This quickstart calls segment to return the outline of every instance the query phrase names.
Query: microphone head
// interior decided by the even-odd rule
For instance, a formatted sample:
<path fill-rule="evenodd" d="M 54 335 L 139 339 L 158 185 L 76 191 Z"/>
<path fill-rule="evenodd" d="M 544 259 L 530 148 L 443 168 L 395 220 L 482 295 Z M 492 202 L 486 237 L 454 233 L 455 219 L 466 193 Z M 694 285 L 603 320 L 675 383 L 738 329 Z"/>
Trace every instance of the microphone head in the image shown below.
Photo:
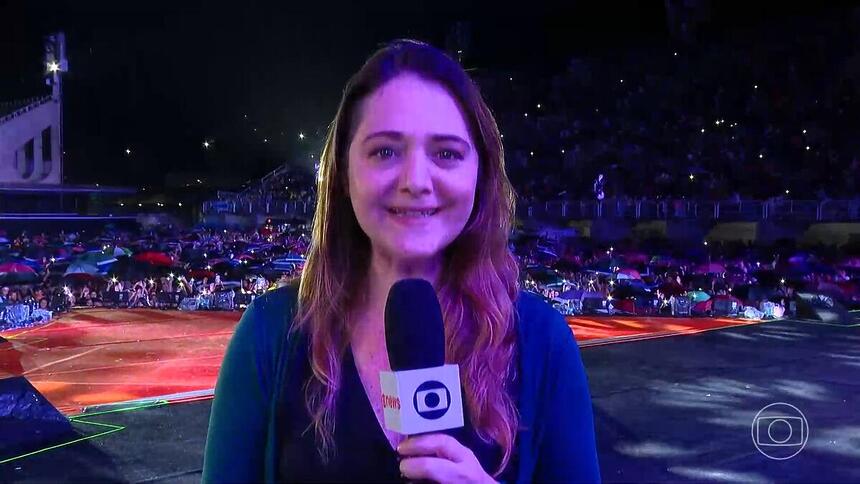
<path fill-rule="evenodd" d="M 445 359 L 445 339 L 442 312 L 434 289 L 431 283 L 423 279 L 404 279 L 394 283 L 389 292 L 385 309 L 385 335 L 390 364 L 393 371 L 400 371 L 443 366 Z"/>

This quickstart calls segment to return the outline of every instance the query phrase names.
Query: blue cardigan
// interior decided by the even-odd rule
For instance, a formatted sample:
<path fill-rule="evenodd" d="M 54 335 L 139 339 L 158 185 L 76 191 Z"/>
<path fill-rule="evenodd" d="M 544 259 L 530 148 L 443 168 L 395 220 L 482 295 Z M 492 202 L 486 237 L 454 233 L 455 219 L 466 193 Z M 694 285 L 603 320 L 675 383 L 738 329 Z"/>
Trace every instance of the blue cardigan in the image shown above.
<path fill-rule="evenodd" d="M 520 291 L 516 304 L 519 315 L 518 338 L 520 357 L 520 384 L 519 408 L 522 428 L 517 437 L 519 457 L 518 482 L 599 482 L 600 478 L 595 441 L 592 406 L 587 379 L 576 342 L 562 315 L 533 293 Z M 254 300 L 244 313 L 228 346 L 215 389 L 204 458 L 203 482 L 273 482 L 277 480 L 279 450 L 276 446 L 277 425 L 276 392 L 286 375 L 291 343 L 299 339 L 284 337 L 297 307 L 297 286 L 287 286 L 268 293 Z"/>

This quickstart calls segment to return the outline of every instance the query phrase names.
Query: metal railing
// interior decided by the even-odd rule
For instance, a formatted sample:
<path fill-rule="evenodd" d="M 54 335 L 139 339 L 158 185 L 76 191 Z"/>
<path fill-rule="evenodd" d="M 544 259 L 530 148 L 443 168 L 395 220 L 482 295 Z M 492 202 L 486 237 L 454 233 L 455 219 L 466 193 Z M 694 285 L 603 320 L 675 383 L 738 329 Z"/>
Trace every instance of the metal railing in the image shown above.
<path fill-rule="evenodd" d="M 215 214 L 220 213 L 224 214 L 245 215 L 250 215 L 257 214 L 274 216 L 279 215 L 291 217 L 308 217 L 312 216 L 315 205 L 312 203 L 282 200 L 262 201 L 236 199 L 234 200 L 223 200 L 207 201 L 203 203 L 203 214 Z"/>
<path fill-rule="evenodd" d="M 807 222 L 840 221 L 860 221 L 860 200 L 830 200 L 822 201 L 800 200 L 752 201 L 693 201 L 681 199 L 669 200 L 616 200 L 551 201 L 518 205 L 517 214 L 519 218 L 552 223 L 561 223 L 577 220 L 610 219 L 643 220 L 694 220 L 730 222 L 735 221 L 761 221 L 766 220 Z M 231 199 L 208 201 L 203 204 L 203 214 L 222 213 L 242 215 L 260 214 L 311 217 L 314 210 L 314 203 L 273 199 L 269 201 L 239 197 Z"/>
<path fill-rule="evenodd" d="M 3 103 L 0 107 L 0 113 L 6 112 L 0 116 L 0 124 L 12 119 L 36 108 L 46 103 L 52 99 L 52 96 L 48 95 L 46 96 L 35 97 L 20 101 Z"/>

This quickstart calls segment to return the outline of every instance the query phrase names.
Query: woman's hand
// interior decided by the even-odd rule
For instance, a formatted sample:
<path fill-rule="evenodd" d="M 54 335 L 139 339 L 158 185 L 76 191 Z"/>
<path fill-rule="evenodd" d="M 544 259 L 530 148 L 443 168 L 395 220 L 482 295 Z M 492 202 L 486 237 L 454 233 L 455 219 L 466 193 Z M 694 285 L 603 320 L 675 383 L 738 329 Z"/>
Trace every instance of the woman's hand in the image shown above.
<path fill-rule="evenodd" d="M 483 484 L 496 482 L 483 469 L 471 449 L 464 446 L 454 438 L 448 435 L 439 433 L 431 433 L 407 438 L 399 444 L 397 451 L 401 455 L 400 470 L 404 477 L 413 480 L 425 479 L 441 483 L 478 483 Z"/>

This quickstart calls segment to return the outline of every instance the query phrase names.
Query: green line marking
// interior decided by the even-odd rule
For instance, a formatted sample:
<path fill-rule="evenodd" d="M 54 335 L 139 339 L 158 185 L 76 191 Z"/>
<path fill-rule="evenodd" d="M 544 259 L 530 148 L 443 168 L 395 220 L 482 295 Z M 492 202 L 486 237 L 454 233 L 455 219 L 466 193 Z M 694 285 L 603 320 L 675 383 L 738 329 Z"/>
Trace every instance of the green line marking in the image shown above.
<path fill-rule="evenodd" d="M 149 404 L 91 413 L 84 413 L 68 417 L 69 422 L 91 425 L 110 429 L 90 436 L 80 438 L 48 447 L 24 454 L 8 458 L 4 460 L 0 460 L 0 464 L 4 464 L 10 462 L 46 452 L 52 450 L 101 437 L 120 431 L 125 430 L 125 426 L 96 422 L 85 420 L 95 416 L 131 411 L 164 406 L 170 403 L 165 400 L 160 400 Z"/>
<path fill-rule="evenodd" d="M 13 457 L 0 461 L 0 464 L 4 464 L 10 462 L 42 453 L 59 448 L 71 445 L 80 442 L 104 436 L 119 431 L 123 430 L 127 427 L 108 424 L 75 420 L 75 422 L 111 428 L 108 430 L 92 435 L 59 444 L 38 450 L 25 454 Z"/>

